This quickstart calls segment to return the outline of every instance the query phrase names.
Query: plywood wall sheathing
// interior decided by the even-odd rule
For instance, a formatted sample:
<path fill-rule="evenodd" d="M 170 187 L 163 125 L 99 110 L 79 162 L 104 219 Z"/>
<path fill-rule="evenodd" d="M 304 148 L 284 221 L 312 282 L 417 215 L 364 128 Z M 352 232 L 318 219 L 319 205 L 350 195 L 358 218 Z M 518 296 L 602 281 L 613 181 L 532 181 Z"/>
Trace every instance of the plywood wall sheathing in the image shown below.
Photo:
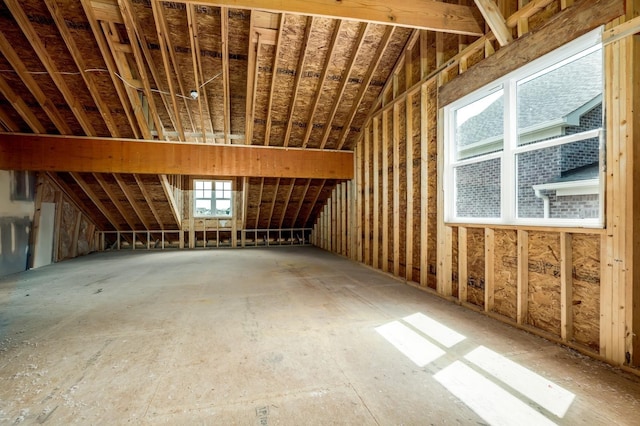
<path fill-rule="evenodd" d="M 561 317 L 560 256 L 560 237 L 559 233 L 541 232 L 529 232 L 529 239 L 528 254 L 529 260 L 528 265 L 528 323 L 538 328 L 560 337 Z"/>
<path fill-rule="evenodd" d="M 485 239 L 484 230 L 479 228 L 467 228 L 467 301 L 472 304 L 484 308 L 485 298 Z"/>
<path fill-rule="evenodd" d="M 515 321 L 517 316 L 517 292 L 518 270 L 517 232 L 513 230 L 505 230 L 495 229 L 494 260 L 494 311 L 502 315 Z"/>

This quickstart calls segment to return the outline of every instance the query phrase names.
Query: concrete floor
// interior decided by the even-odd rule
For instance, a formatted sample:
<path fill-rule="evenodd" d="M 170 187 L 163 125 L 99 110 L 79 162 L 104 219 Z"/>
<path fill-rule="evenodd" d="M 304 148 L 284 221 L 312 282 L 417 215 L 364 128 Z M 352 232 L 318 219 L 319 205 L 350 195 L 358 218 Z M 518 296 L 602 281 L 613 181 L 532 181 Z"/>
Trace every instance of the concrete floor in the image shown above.
<path fill-rule="evenodd" d="M 239 424 L 243 425 L 378 424 L 540 424 L 603 425 L 640 423 L 640 378 L 619 371 L 554 344 L 432 296 L 365 267 L 311 247 L 290 248 L 109 253 L 96 254 L 0 279 L 0 423 L 95 424 Z"/>

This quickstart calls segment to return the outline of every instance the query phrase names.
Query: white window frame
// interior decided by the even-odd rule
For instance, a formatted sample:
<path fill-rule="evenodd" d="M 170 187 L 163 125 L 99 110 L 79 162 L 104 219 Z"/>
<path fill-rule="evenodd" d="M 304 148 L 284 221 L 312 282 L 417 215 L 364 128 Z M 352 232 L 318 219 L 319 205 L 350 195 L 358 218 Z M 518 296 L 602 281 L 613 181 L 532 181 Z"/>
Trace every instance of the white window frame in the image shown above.
<path fill-rule="evenodd" d="M 218 218 L 225 219 L 232 218 L 234 214 L 234 205 L 233 201 L 234 197 L 233 192 L 233 180 L 215 179 L 193 179 L 193 198 L 192 205 L 194 218 Z M 230 215 L 221 215 L 213 213 L 212 214 L 206 215 L 196 213 L 196 206 L 197 200 L 202 199 L 197 197 L 197 191 L 196 187 L 198 182 L 211 182 L 211 197 L 210 199 L 213 212 L 216 212 L 216 200 L 229 200 L 230 204 Z M 224 196 L 227 190 L 223 190 L 223 196 L 218 196 L 216 189 L 216 183 L 220 182 L 229 183 L 230 187 L 228 197 Z"/>
<path fill-rule="evenodd" d="M 595 50 L 602 46 L 602 27 L 591 32 L 532 62 L 478 90 L 448 105 L 443 108 L 444 124 L 444 218 L 446 223 L 517 225 L 566 227 L 602 228 L 604 224 L 604 200 L 605 186 L 604 170 L 599 171 L 599 217 L 587 219 L 569 218 L 517 218 L 517 178 L 516 174 L 517 154 L 546 148 L 595 137 L 600 138 L 600 164 L 602 170 L 604 164 L 604 121 L 603 128 L 565 136 L 545 141 L 525 145 L 517 146 L 517 117 L 513 117 L 516 111 L 508 105 L 515 105 L 517 84 L 521 80 L 531 77 L 554 66 L 559 66 L 578 54 Z M 455 130 L 455 111 L 493 93 L 504 88 L 504 142 L 502 151 L 459 160 L 456 159 Z M 482 162 L 499 157 L 501 164 L 500 218 L 483 217 L 460 217 L 456 215 L 456 201 L 455 168 L 465 165 Z M 603 72 L 606 64 L 603 60 Z"/>

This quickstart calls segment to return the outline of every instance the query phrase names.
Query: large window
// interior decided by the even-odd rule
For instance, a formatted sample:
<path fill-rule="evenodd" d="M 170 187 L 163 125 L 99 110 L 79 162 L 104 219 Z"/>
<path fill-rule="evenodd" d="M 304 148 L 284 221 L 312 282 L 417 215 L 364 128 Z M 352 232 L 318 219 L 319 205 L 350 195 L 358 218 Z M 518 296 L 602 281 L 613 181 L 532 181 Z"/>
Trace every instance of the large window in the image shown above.
<path fill-rule="evenodd" d="M 232 217 L 232 182 L 221 180 L 194 180 L 194 217 Z"/>
<path fill-rule="evenodd" d="M 445 213 L 447 221 L 474 223 L 519 223 L 566 226 L 603 226 L 602 204 L 603 112 L 603 57 L 599 31 L 589 34 L 504 77 L 490 85 L 446 107 L 445 154 Z"/>

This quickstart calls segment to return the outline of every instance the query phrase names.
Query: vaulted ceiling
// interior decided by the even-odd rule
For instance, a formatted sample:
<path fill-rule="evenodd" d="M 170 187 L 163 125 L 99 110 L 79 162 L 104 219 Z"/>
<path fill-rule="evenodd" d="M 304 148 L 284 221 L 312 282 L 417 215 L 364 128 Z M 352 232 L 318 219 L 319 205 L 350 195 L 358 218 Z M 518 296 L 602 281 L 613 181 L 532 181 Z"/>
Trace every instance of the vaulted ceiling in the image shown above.
<path fill-rule="evenodd" d="M 212 144 L 239 144 L 341 150 L 351 150 L 406 44 L 419 32 L 415 27 L 478 36 L 484 24 L 476 8 L 426 0 L 422 2 L 403 0 L 385 11 L 381 1 L 235 1 L 169 2 L 154 0 L 4 0 L 0 7 L 0 124 L 5 132 L 124 138 Z M 59 172 L 50 174 L 94 220 L 100 229 L 176 229 L 179 221 L 171 207 L 171 179 L 163 175 L 149 175 Z M 302 227 L 310 224 L 337 181 L 332 179 L 251 177 L 244 181 L 247 201 L 245 229 Z"/>

